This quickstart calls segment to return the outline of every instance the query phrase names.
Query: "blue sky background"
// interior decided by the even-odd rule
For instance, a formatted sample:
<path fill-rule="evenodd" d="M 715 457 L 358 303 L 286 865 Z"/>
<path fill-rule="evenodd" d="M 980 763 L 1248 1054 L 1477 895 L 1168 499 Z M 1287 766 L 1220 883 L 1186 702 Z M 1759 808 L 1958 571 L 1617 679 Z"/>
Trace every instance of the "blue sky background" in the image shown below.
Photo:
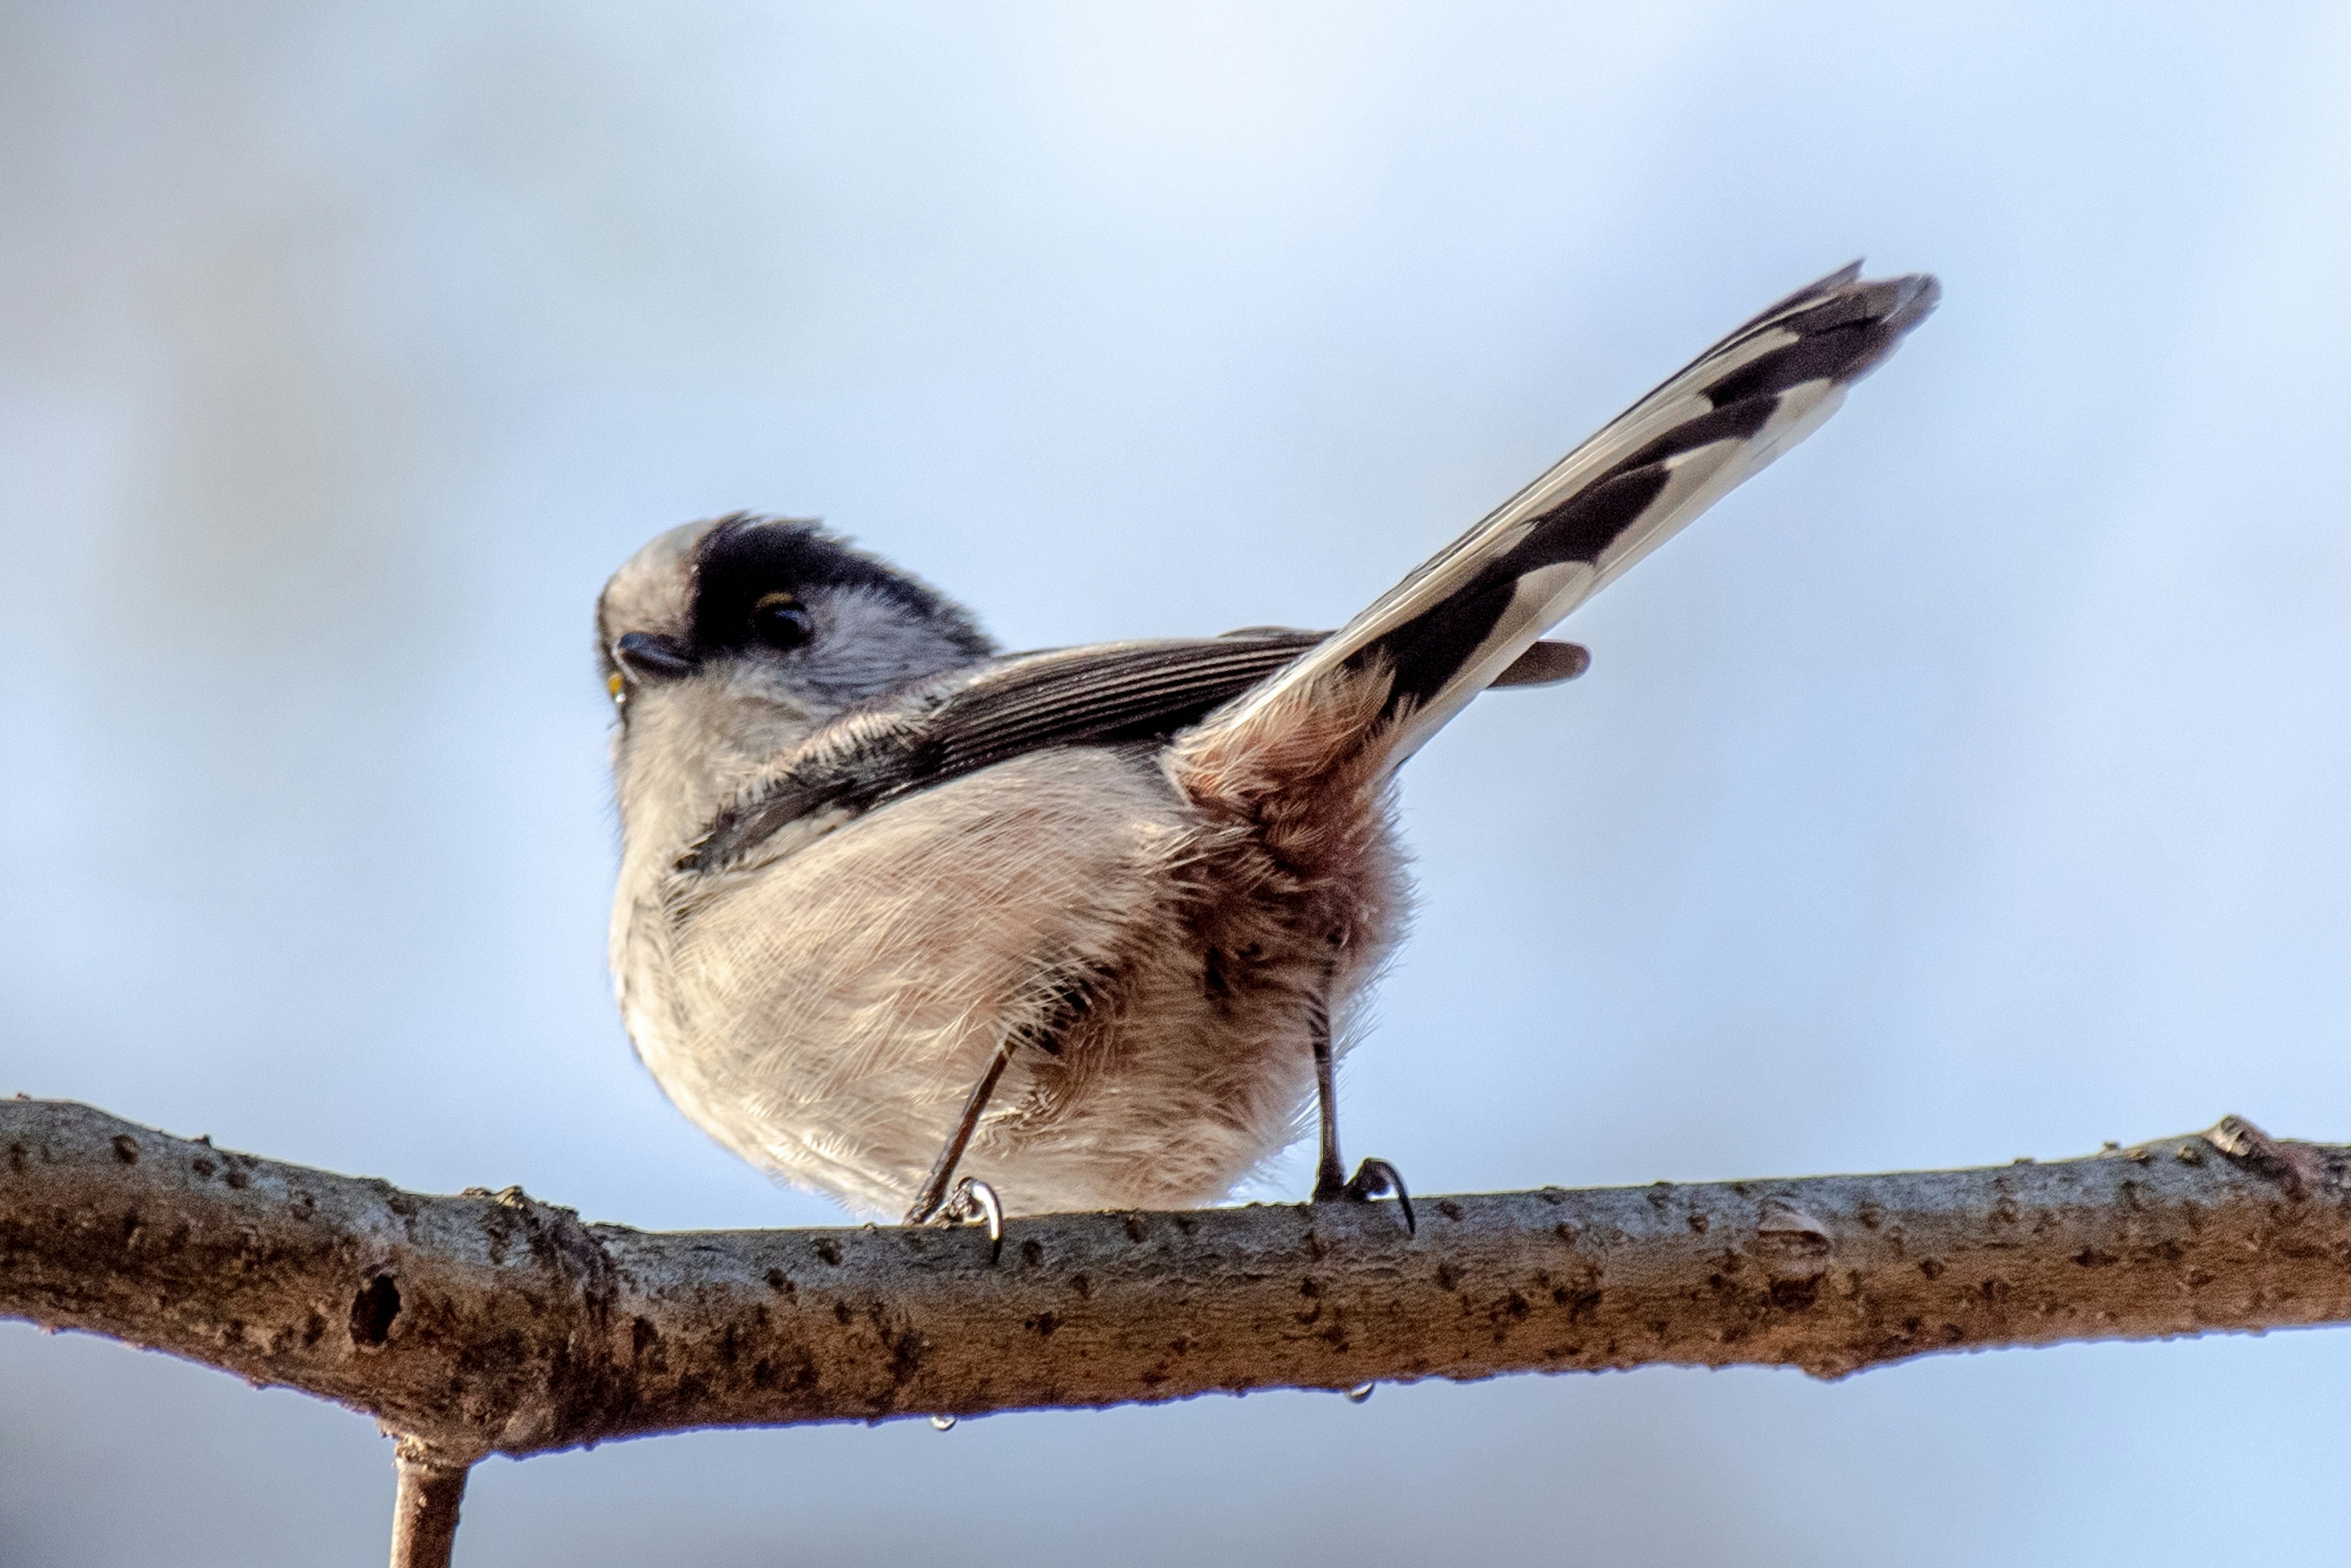
<path fill-rule="evenodd" d="M 1343 1084 L 1348 1138 L 1434 1191 L 1912 1167 L 2067 1155 L 2247 1114 L 2281 1134 L 2351 1138 L 2351 549 L 2341 485 L 2351 336 L 2351 15 L 2339 6 L 1074 6 L 424 4 L 392 9 L 25 4 L 0 19 L 0 1088 L 70 1098 L 221 1144 L 437 1190 L 505 1184 L 644 1228 L 826 1223 L 828 1204 L 776 1189 L 693 1132 L 635 1065 L 612 1012 L 601 950 L 613 849 L 589 611 L 605 574 L 658 528 L 739 506 L 821 516 L 965 598 L 1013 646 L 1340 620 L 1719 332 L 1850 256 L 1944 277 L 1944 308 L 1831 425 L 1569 622 L 1597 661 L 1578 685 L 1480 702 L 1407 770 L 1421 917 Z M 460 1563 L 1393 1563 L 1455 1558 L 1802 1565 L 2332 1556 L 2351 1518 L 2338 1446 L 2351 1333 L 1945 1357 L 1822 1385 L 1794 1373 L 1681 1371 L 1198 1401 L 1174 1407 L 653 1439 L 476 1472 Z M 0 1560 L 47 1565 L 378 1561 L 390 1510 L 390 1448 L 360 1417 L 110 1343 L 0 1323 Z"/>

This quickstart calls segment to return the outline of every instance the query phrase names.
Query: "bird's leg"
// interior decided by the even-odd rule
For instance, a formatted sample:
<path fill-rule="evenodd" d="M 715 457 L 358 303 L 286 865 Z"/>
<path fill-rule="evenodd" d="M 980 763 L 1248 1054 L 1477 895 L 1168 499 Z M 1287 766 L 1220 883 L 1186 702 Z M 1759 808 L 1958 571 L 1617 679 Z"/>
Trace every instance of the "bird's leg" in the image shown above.
<path fill-rule="evenodd" d="M 1319 1117 L 1319 1160 L 1311 1200 L 1321 1202 L 1343 1197 L 1347 1180 L 1338 1138 L 1335 1068 L 1326 987 L 1311 999 L 1309 1021 L 1316 1073 Z"/>
<path fill-rule="evenodd" d="M 954 1174 L 993 1092 L 1007 1068 L 1017 1040 L 1008 1037 L 998 1047 L 989 1065 L 967 1100 L 953 1134 L 938 1156 L 903 1223 L 914 1226 L 928 1221 L 946 1206 Z M 977 1200 L 975 1192 L 985 1185 L 967 1180 L 957 1187 L 951 1218 L 971 1218 L 974 1207 L 1000 1216 L 991 1190 L 985 1200 Z M 1000 1232 L 1000 1218 L 991 1218 L 991 1235 Z"/>
<path fill-rule="evenodd" d="M 1310 1026 L 1316 1071 L 1320 1130 L 1320 1153 L 1311 1200 L 1368 1202 L 1393 1190 L 1398 1199 L 1408 1233 L 1416 1233 L 1416 1219 L 1409 1194 L 1401 1175 L 1390 1162 L 1376 1157 L 1364 1160 L 1352 1178 L 1346 1177 L 1338 1139 L 1335 1071 L 1327 982 L 1311 1002 Z"/>

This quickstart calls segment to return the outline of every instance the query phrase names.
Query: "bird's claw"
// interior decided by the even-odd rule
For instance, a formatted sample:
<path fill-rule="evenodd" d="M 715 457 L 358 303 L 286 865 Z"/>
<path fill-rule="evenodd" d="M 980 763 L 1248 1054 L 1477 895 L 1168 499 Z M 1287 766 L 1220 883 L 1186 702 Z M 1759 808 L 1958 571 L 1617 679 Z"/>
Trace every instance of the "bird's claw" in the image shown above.
<path fill-rule="evenodd" d="M 960 1179 L 932 1218 L 931 1223 L 957 1224 L 984 1219 L 990 1244 L 991 1264 L 1000 1258 L 1003 1228 L 1003 1209 L 998 1197 L 987 1183 L 970 1176 Z"/>
<path fill-rule="evenodd" d="M 1354 1175 L 1341 1186 L 1335 1196 L 1346 1201 L 1366 1202 L 1393 1191 L 1398 1200 L 1408 1234 L 1416 1235 L 1416 1221 L 1410 1196 L 1400 1172 L 1388 1160 L 1368 1157 L 1360 1164 Z"/>

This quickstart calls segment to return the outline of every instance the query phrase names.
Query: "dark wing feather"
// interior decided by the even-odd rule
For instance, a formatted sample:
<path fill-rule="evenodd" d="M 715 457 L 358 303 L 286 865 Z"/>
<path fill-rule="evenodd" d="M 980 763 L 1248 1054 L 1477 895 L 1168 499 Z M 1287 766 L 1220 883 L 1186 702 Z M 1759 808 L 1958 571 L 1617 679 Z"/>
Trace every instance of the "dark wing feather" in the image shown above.
<path fill-rule="evenodd" d="M 967 772 L 1041 747 L 1077 744 L 1108 745 L 1161 738 L 1198 722 L 1218 706 L 1252 688 L 1324 640 L 1329 632 L 1261 627 L 1213 639 L 1101 644 L 1024 656 L 998 666 L 956 691 L 928 715 L 923 740 L 897 789 Z M 1582 672 L 1583 652 L 1542 643 L 1543 655 L 1525 657 L 1496 681 L 1497 685 L 1546 684 Z"/>
<path fill-rule="evenodd" d="M 970 771 L 1042 747 L 1074 744 L 1116 744 L 1163 737 L 1192 724 L 1286 665 L 1327 633 L 1293 632 L 1231 638 L 1115 643 L 1058 651 L 1015 660 L 975 680 L 941 704 L 926 723 L 922 771 L 910 773 L 903 784 L 925 783 Z"/>
<path fill-rule="evenodd" d="M 756 786 L 719 812 L 680 863 L 681 869 L 705 870 L 730 862 L 786 825 L 822 810 L 866 810 L 893 798 L 1043 747 L 1066 745 L 1113 745 L 1161 738 L 1192 725 L 1287 665 L 1328 633 L 1270 629 L 1225 638 L 1111 643 L 1019 655 L 955 674 L 881 706 L 845 714 L 776 764 Z"/>

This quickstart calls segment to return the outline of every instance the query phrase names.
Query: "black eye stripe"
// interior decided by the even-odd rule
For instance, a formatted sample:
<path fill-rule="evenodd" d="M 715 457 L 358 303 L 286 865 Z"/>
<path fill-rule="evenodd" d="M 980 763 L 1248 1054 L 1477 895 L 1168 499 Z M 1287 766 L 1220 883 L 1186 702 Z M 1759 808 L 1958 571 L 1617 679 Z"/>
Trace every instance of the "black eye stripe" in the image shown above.
<path fill-rule="evenodd" d="M 955 639 L 967 643 L 976 656 L 990 647 L 967 619 L 925 587 L 832 538 L 813 523 L 737 515 L 716 523 L 696 548 L 691 637 L 697 651 L 719 651 L 764 642 L 753 630 L 754 611 L 772 593 L 794 595 L 804 610 L 810 596 L 831 590 L 860 589 L 887 599 L 919 618 L 935 622 Z"/>

